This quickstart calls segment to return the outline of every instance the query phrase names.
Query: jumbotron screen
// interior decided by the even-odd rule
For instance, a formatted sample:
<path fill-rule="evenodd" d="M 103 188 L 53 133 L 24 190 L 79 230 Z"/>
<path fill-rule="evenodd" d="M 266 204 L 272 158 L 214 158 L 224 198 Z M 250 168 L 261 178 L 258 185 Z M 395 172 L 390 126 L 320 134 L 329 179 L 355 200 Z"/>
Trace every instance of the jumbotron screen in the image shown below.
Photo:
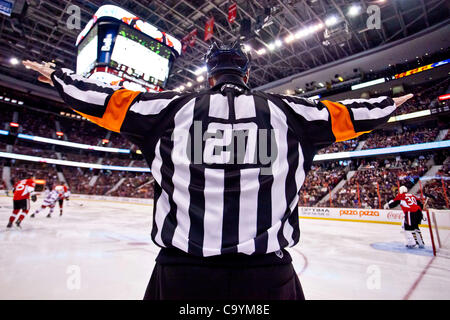
<path fill-rule="evenodd" d="M 120 85 L 131 90 L 150 91 L 162 91 L 166 85 L 173 63 L 180 53 L 181 45 L 177 39 L 126 11 L 116 6 L 106 5 L 99 8 L 93 18 L 86 26 L 80 34 L 77 40 L 78 51 L 76 72 L 81 75 L 115 85 Z"/>
<path fill-rule="evenodd" d="M 120 27 L 112 52 L 110 65 L 118 70 L 122 70 L 123 66 L 131 68 L 128 73 L 144 80 L 158 86 L 163 87 L 168 78 L 170 70 L 170 64 L 171 50 L 162 44 L 148 37 L 144 37 L 137 31 L 124 25 Z"/>

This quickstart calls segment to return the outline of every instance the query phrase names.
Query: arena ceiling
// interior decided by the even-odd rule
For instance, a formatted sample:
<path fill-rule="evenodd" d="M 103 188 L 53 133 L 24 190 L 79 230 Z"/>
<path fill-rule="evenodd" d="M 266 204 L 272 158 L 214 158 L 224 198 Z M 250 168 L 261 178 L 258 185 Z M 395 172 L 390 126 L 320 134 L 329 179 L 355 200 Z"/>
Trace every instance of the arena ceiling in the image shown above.
<path fill-rule="evenodd" d="M 11 57 L 44 61 L 55 60 L 57 64 L 75 69 L 76 53 L 75 41 L 80 30 L 69 30 L 66 24 L 69 14 L 67 9 L 73 4 L 81 8 L 81 27 L 83 28 L 98 8 L 104 4 L 114 4 L 122 7 L 180 39 L 197 27 L 198 32 L 197 43 L 176 60 L 167 87 L 172 89 L 190 82 L 197 84 L 195 70 L 203 66 L 202 58 L 211 40 L 207 42 L 203 41 L 205 23 L 211 16 L 215 19 L 213 40 L 229 42 L 241 37 L 241 24 L 246 20 L 251 22 L 251 28 L 244 41 L 253 48 L 252 53 L 253 60 L 250 87 L 256 87 L 332 62 L 345 58 L 396 40 L 402 39 L 449 19 L 449 2 L 445 0 L 270 0 L 263 1 L 249 0 L 236 0 L 238 7 L 236 21 L 231 25 L 227 19 L 230 1 L 224 0 L 153 0 L 149 1 L 125 0 L 102 1 L 98 0 L 71 0 L 67 1 L 55 0 L 28 0 L 24 11 L 12 17 L 0 15 L 0 69 L 3 74 L 22 80 L 36 83 L 35 75 L 18 66 L 13 66 L 8 62 Z M 348 27 L 348 36 L 338 44 L 324 44 L 323 29 L 287 43 L 285 41 L 286 37 L 293 36 L 300 30 L 321 24 L 325 25 L 329 16 L 334 16 Z M 381 28 L 372 30 L 367 29 L 367 8 L 372 5 L 377 5 L 381 10 Z M 263 48 L 268 49 L 276 40 L 280 40 L 279 46 L 260 55 L 254 51 Z M 355 4 L 360 7 L 360 12 L 352 16 L 348 14 L 350 7 Z"/>

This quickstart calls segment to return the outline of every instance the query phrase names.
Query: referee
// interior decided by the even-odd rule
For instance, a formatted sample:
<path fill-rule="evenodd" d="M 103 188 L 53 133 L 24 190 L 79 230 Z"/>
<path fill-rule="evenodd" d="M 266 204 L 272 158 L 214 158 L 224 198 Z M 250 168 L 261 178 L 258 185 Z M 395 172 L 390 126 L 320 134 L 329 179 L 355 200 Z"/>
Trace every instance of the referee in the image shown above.
<path fill-rule="evenodd" d="M 352 139 L 370 131 L 387 121 L 396 108 L 413 95 L 398 98 L 381 97 L 367 100 L 359 99 L 336 102 L 326 101 L 317 102 L 298 97 L 253 91 L 247 86 L 250 67 L 250 58 L 237 42 L 230 46 L 220 46 L 214 43 L 205 55 L 210 89 L 198 92 L 182 92 L 142 93 L 84 78 L 67 69 L 53 69 L 47 64 L 24 61 L 24 65 L 41 73 L 40 80 L 54 85 L 63 99 L 72 109 L 96 124 L 112 131 L 119 132 L 140 148 L 152 172 L 155 182 L 152 240 L 161 248 L 144 299 L 203 299 L 253 299 L 258 300 L 305 299 L 289 253 L 284 249 L 298 244 L 300 236 L 298 212 L 299 192 L 317 150 L 338 141 Z"/>

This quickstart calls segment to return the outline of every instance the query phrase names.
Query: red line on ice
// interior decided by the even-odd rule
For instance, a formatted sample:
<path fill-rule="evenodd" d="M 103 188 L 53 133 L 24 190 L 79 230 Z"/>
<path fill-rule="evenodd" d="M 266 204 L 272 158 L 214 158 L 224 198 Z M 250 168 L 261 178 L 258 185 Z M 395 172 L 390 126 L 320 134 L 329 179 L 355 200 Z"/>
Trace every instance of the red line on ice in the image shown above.
<path fill-rule="evenodd" d="M 419 276 L 413 284 L 412 286 L 404 297 L 403 300 L 408 300 L 417 287 L 420 282 L 427 271 L 436 257 L 433 257 L 428 263 L 426 267 L 424 268 Z"/>

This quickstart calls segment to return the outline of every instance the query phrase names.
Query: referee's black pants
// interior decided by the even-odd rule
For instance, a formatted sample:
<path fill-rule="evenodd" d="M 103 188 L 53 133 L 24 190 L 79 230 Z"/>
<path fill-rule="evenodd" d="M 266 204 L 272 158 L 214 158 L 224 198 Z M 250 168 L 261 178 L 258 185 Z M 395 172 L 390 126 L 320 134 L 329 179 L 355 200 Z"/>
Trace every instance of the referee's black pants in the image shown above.
<path fill-rule="evenodd" d="M 300 282 L 294 269 L 292 263 L 266 266 L 245 266 L 241 267 L 229 266 L 171 264 L 161 264 L 157 262 L 154 269 L 143 300 L 301 300 L 305 299 Z"/>

